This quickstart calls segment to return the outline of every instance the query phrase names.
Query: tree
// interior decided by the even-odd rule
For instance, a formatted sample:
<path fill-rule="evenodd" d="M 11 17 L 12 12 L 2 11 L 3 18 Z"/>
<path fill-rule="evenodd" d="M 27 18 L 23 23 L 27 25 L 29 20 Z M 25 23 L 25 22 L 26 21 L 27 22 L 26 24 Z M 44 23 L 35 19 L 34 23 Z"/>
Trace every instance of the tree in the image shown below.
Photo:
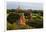
<path fill-rule="evenodd" d="M 12 13 L 8 15 L 7 20 L 8 22 L 12 23 L 17 22 L 15 21 L 19 19 L 19 15 Z"/>

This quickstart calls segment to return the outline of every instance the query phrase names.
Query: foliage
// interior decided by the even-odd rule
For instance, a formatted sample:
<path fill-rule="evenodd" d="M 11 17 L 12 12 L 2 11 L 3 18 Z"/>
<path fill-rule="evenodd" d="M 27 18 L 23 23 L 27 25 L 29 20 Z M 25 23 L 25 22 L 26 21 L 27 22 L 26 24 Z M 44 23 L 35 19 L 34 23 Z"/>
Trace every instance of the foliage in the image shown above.
<path fill-rule="evenodd" d="M 41 10 L 32 10 L 32 20 L 30 22 L 29 19 L 30 18 L 28 13 L 25 13 L 25 10 L 23 11 L 24 10 L 19 10 L 18 14 L 17 14 L 15 9 L 7 9 L 7 14 L 9 14 L 7 17 L 7 23 L 8 21 L 7 25 L 7 29 L 10 30 L 17 29 L 21 29 L 34 28 L 43 28 L 43 11 Z M 21 27 L 17 24 L 19 23 L 16 23 L 16 20 L 18 20 L 22 12 L 23 14 L 24 12 L 24 15 L 26 20 L 25 24 L 26 22 L 26 26 L 25 27 Z"/>
<path fill-rule="evenodd" d="M 12 13 L 7 16 L 7 21 L 11 23 L 15 22 L 17 22 L 15 21 L 19 19 L 19 15 Z"/>
<path fill-rule="evenodd" d="M 32 15 L 32 21 L 26 22 L 26 24 L 28 24 L 30 26 L 37 28 L 43 28 L 43 16 L 42 11 L 40 11 L 34 12 L 33 10 Z M 40 14 L 39 15 L 39 13 L 40 13 Z"/>
<path fill-rule="evenodd" d="M 10 24 L 11 23 L 7 23 L 7 30 L 11 30 L 14 29 L 12 30 L 16 29 L 16 23 Z"/>

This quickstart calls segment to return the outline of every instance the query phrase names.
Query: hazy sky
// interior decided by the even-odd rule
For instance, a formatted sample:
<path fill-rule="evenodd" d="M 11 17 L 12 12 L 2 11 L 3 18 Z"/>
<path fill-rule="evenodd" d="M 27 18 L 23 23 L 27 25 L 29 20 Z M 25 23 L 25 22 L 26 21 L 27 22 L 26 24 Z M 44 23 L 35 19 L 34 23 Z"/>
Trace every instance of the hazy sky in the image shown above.
<path fill-rule="evenodd" d="M 22 8 L 27 9 L 38 10 L 43 10 L 43 4 L 41 3 L 33 3 L 21 2 L 7 2 L 7 8 L 10 9 L 14 9 L 18 7 L 19 6 Z"/>

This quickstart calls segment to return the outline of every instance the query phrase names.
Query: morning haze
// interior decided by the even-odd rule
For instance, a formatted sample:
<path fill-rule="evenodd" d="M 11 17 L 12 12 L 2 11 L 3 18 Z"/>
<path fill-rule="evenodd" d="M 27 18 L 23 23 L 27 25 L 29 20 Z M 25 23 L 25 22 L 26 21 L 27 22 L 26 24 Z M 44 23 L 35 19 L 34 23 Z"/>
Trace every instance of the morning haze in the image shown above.
<path fill-rule="evenodd" d="M 16 9 L 19 5 L 21 8 L 22 9 L 27 9 L 38 10 L 43 10 L 43 4 L 41 3 L 33 3 L 21 2 L 7 2 L 7 8 L 10 9 Z"/>

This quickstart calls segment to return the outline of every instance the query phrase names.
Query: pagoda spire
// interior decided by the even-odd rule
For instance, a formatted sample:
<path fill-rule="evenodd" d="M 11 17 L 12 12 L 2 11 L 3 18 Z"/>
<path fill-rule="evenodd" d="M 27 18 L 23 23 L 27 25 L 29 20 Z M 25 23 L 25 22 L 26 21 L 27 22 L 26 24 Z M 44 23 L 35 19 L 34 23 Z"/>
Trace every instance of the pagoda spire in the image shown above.
<path fill-rule="evenodd" d="M 20 9 L 20 5 L 18 5 L 16 9 L 17 10 L 17 14 Z"/>

